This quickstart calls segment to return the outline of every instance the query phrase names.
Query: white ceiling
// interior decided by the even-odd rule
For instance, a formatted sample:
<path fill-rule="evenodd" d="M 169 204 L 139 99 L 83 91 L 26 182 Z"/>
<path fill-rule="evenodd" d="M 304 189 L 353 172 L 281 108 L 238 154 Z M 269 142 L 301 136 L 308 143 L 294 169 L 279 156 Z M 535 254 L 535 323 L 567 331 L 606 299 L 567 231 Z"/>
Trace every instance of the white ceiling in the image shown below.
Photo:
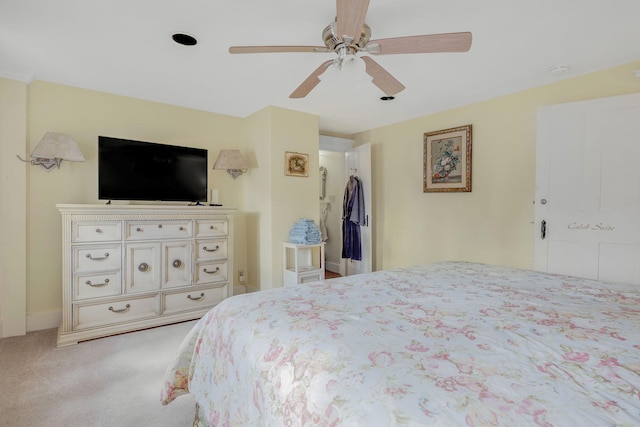
<path fill-rule="evenodd" d="M 473 45 L 468 53 L 424 54 L 375 56 L 375 60 L 407 87 L 392 101 L 380 101 L 381 92 L 372 84 L 351 88 L 322 82 L 304 99 L 288 99 L 289 94 L 324 61 L 333 58 L 334 53 L 293 53 L 230 55 L 227 49 L 233 45 L 322 45 L 322 31 L 335 17 L 336 2 L 331 0 L 55 0 L 0 0 L 0 76 L 28 81 L 36 79 L 242 117 L 272 105 L 319 115 L 321 131 L 350 134 L 513 92 L 640 59 L 640 0 L 371 0 L 366 21 L 372 30 L 372 39 L 413 35 L 468 31 L 473 33 Z M 175 44 L 170 36 L 177 31 L 194 35 L 200 43 L 192 47 Z M 549 68 L 560 65 L 569 66 L 569 71 L 559 76 L 548 73 Z"/>

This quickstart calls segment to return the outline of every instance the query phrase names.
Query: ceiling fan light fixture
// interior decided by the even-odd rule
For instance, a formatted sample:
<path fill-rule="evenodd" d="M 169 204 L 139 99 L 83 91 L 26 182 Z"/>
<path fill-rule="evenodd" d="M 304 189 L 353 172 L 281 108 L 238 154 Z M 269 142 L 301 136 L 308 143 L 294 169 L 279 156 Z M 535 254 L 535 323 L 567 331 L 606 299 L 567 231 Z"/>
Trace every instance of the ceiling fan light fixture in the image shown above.
<path fill-rule="evenodd" d="M 339 66 L 340 70 L 340 79 L 347 81 L 353 81 L 361 79 L 366 73 L 366 66 L 363 60 L 354 54 L 347 54 L 340 62 Z"/>
<path fill-rule="evenodd" d="M 328 66 L 322 74 L 318 75 L 318 79 L 323 82 L 332 86 L 338 83 L 339 80 L 340 70 L 334 60 L 334 63 Z"/>
<path fill-rule="evenodd" d="M 367 87 L 371 82 L 371 78 L 366 72 L 366 65 L 363 59 L 354 54 L 348 54 L 343 57 L 334 59 L 333 61 L 322 74 L 318 76 L 318 79 L 339 91 L 358 89 L 362 87 Z"/>

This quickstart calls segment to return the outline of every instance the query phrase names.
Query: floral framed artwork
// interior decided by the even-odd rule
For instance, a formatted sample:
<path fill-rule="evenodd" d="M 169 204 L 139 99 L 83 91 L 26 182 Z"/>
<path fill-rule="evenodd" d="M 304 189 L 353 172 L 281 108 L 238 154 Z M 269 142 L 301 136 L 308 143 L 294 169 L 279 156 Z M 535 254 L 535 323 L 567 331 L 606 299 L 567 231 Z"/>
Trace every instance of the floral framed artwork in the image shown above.
<path fill-rule="evenodd" d="M 285 152 L 285 175 L 290 176 L 308 177 L 309 171 L 309 156 L 308 154 L 293 152 Z"/>
<path fill-rule="evenodd" d="M 471 192 L 472 146 L 472 124 L 459 127 L 425 133 L 424 138 L 423 181 L 423 192 Z"/>

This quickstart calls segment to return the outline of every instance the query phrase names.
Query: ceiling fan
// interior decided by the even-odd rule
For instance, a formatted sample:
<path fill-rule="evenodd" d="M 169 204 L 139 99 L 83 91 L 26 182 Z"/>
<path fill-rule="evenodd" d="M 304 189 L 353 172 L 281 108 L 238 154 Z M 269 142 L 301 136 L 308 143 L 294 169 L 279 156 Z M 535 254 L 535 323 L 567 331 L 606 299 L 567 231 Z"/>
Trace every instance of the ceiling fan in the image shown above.
<path fill-rule="evenodd" d="M 305 52 L 319 53 L 334 52 L 339 57 L 324 62 L 288 97 L 293 98 L 303 98 L 321 82 L 319 78 L 332 64 L 341 69 L 344 64 L 357 60 L 357 54 L 361 52 L 376 55 L 453 52 L 466 52 L 471 48 L 472 34 L 467 32 L 421 35 L 370 40 L 371 31 L 365 20 L 370 0 L 337 0 L 337 19 L 324 29 L 323 34 L 324 46 L 234 46 L 229 48 L 230 54 Z M 388 96 L 392 96 L 406 89 L 403 85 L 369 56 L 360 56 L 365 64 L 365 72 L 372 77 L 372 82 Z"/>

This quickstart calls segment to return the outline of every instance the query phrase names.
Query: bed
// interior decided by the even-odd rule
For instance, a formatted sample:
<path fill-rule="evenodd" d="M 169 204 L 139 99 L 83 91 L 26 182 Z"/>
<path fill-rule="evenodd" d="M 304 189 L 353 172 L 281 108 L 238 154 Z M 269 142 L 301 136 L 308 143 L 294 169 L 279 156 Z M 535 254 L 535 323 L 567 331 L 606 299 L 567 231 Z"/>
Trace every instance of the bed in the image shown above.
<path fill-rule="evenodd" d="M 160 401 L 166 405 L 185 392 L 193 395 L 197 403 L 195 426 L 563 426 L 640 426 L 640 293 L 638 287 L 466 262 L 446 262 L 378 272 L 235 296 L 220 303 L 200 320 L 185 339 L 165 375 Z"/>

